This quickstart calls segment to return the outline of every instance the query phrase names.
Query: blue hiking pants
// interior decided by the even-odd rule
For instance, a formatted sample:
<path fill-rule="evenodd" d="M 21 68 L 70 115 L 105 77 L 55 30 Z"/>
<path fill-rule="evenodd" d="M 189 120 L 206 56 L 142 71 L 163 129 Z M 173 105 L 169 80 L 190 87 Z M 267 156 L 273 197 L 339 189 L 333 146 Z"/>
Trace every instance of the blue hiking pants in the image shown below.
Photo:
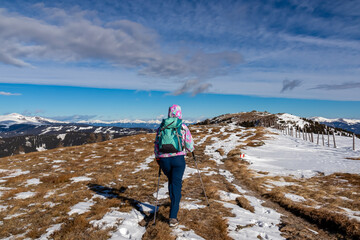
<path fill-rule="evenodd" d="M 160 159 L 159 163 L 162 170 L 164 172 L 168 179 L 168 189 L 170 197 L 171 202 L 170 209 L 170 217 L 168 218 L 177 218 L 181 196 L 182 183 L 182 179 L 185 169 L 186 164 L 185 161 L 183 154 L 182 156 L 177 156 L 164 158 L 160 158 Z"/>

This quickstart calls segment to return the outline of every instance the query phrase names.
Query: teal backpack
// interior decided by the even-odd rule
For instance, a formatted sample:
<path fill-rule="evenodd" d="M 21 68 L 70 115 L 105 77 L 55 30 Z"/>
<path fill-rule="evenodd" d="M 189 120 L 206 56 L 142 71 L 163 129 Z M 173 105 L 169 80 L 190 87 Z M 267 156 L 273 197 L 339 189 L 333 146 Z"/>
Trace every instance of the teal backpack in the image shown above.
<path fill-rule="evenodd" d="M 159 128 L 158 140 L 159 146 L 159 152 L 164 153 L 175 153 L 180 152 L 183 150 L 182 141 L 182 135 L 181 131 L 182 125 L 182 120 L 177 118 L 173 118 L 169 117 L 169 118 L 163 120 Z"/>

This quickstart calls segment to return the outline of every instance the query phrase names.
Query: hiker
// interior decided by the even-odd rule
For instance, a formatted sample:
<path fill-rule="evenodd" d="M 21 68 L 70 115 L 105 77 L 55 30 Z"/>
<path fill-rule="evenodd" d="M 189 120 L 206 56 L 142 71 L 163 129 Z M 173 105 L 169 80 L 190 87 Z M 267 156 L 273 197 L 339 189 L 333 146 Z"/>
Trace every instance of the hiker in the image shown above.
<path fill-rule="evenodd" d="M 162 171 L 164 172 L 168 179 L 168 189 L 171 202 L 170 209 L 169 224 L 171 228 L 179 224 L 177 217 L 181 197 L 182 179 L 185 169 L 185 158 L 186 152 L 193 152 L 194 148 L 193 140 L 190 132 L 187 126 L 182 123 L 182 114 L 180 106 L 174 104 L 169 109 L 168 118 L 164 119 L 157 131 L 154 150 L 156 159 Z M 177 130 L 180 134 L 176 135 Z M 171 144 L 167 144 L 165 143 L 174 142 Z M 171 138 L 174 138 L 173 142 Z M 168 136 L 166 140 L 166 136 Z M 169 129 L 171 130 L 164 130 Z"/>

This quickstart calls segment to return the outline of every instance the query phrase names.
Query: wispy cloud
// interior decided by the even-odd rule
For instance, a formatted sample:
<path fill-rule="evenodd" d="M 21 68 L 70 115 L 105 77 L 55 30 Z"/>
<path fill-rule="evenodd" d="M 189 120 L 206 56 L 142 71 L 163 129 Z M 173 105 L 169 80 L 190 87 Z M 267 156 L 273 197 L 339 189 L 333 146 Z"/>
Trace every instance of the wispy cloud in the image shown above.
<path fill-rule="evenodd" d="M 12 93 L 8 92 L 0 91 L 0 95 L 7 96 L 18 96 L 23 94 L 17 93 Z"/>
<path fill-rule="evenodd" d="M 287 80 L 283 80 L 283 84 L 282 88 L 280 92 L 282 93 L 286 91 L 290 91 L 297 87 L 299 87 L 302 83 L 302 81 L 300 80 L 294 79 L 296 80 L 289 80 L 285 79 Z"/>
<path fill-rule="evenodd" d="M 160 36 L 154 30 L 132 21 L 122 20 L 104 23 L 90 19 L 85 11 L 68 14 L 64 10 L 53 8 L 46 8 L 39 5 L 39 10 L 44 12 L 48 19 L 42 20 L 8 12 L 0 8 L 0 39 L 2 46 L 0 53 L 0 62 L 20 67 L 30 66 L 31 62 L 25 62 L 25 59 L 49 60 L 53 61 L 72 62 L 97 60 L 104 61 L 123 68 L 132 68 L 138 70 L 140 74 L 151 76 L 168 78 L 211 77 L 226 73 L 228 69 L 241 63 L 243 58 L 237 51 L 222 51 L 209 53 L 199 49 L 195 51 L 191 50 L 176 50 L 171 53 L 164 52 L 160 44 Z M 54 20 L 52 16 L 56 16 L 56 22 Z"/>
<path fill-rule="evenodd" d="M 37 110 L 24 110 L 21 114 L 25 116 L 30 116 L 37 115 L 41 113 L 43 113 L 46 111 L 39 109 L 35 109 Z"/>
<path fill-rule="evenodd" d="M 210 87 L 211 89 L 212 84 L 208 83 L 204 83 L 202 82 L 198 79 L 190 79 L 192 80 L 187 80 L 180 88 L 176 90 L 169 94 L 176 96 L 187 93 L 191 93 L 192 96 L 194 96 L 201 93 L 207 92 Z"/>
<path fill-rule="evenodd" d="M 49 117 L 49 118 L 61 121 L 70 122 L 77 122 L 83 120 L 89 120 L 94 118 L 98 116 L 96 115 L 71 115 L 67 116 L 61 116 Z"/>
<path fill-rule="evenodd" d="M 349 89 L 360 88 L 360 82 L 344 82 L 346 83 L 336 84 L 322 84 L 318 85 L 315 87 L 314 88 L 310 88 L 310 90 L 313 89 L 331 90 L 342 90 Z"/>

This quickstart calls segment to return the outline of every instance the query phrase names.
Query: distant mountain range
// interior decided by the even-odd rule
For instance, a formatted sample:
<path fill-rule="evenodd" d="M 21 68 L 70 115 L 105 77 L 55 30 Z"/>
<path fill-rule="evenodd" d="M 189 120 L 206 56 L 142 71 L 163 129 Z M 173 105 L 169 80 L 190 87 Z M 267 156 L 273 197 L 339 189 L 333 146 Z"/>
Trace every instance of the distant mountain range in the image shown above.
<path fill-rule="evenodd" d="M 107 140 L 140 133 L 154 132 L 154 129 L 138 127 L 141 125 L 135 125 L 131 128 L 127 127 L 107 126 L 97 126 L 81 123 L 75 123 L 63 122 L 40 117 L 30 117 L 14 113 L 12 114 L 0 116 L 0 157 L 8 156 L 14 154 L 26 153 L 36 151 L 41 151 L 58 147 L 62 147 L 79 145 Z"/>
<path fill-rule="evenodd" d="M 15 113 L 0 116 L 0 157 L 36 151 L 40 151 L 60 147 L 79 145 L 107 140 L 124 136 L 148 132 L 154 132 L 161 122 L 160 120 L 152 120 L 148 121 L 136 120 L 102 121 L 103 120 L 81 121 L 75 123 L 59 121 L 47 118 L 39 117 L 25 116 Z M 195 123 L 199 124 L 234 123 L 245 127 L 260 126 L 269 126 L 280 125 L 284 127 L 294 127 L 304 129 L 309 132 L 317 132 L 334 131 L 338 134 L 351 136 L 352 131 L 360 135 L 360 120 L 344 119 L 328 119 L 320 117 L 315 117 L 308 119 L 285 113 L 272 114 L 267 112 L 261 112 L 254 111 L 231 114 L 226 114 Z M 195 122 L 183 121 L 187 124 L 191 124 Z"/>
<path fill-rule="evenodd" d="M 360 134 L 360 120 L 356 119 L 347 119 L 341 118 L 333 119 L 329 119 L 321 117 L 312 117 L 311 120 L 324 124 L 331 127 L 344 129 L 348 131 L 353 132 L 357 134 Z"/>
<path fill-rule="evenodd" d="M 41 126 L 50 125 L 58 125 L 71 124 L 92 126 L 111 127 L 134 128 L 145 128 L 154 129 L 158 128 L 161 123 L 161 120 L 128 120 L 128 119 L 112 121 L 97 120 L 93 120 L 83 121 L 85 120 L 74 122 L 67 122 L 59 121 L 47 118 L 40 117 L 26 116 L 16 113 L 5 115 L 0 116 L 0 127 L 7 128 L 13 125 L 20 125 L 18 124 L 29 125 Z M 184 120 L 184 124 L 191 124 L 196 122 L 192 121 Z"/>

